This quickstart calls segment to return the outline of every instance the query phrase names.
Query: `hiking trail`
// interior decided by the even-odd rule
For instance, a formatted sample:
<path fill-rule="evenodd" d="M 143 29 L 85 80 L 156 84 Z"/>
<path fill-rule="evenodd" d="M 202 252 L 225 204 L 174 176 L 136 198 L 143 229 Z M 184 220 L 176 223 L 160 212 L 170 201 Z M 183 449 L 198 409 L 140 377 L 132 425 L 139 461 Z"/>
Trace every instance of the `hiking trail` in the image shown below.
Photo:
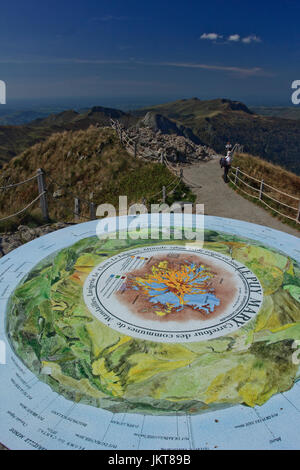
<path fill-rule="evenodd" d="M 282 222 L 274 217 L 264 209 L 246 199 L 233 190 L 228 184 L 224 183 L 223 177 L 223 169 L 220 169 L 219 158 L 215 158 L 206 162 L 198 162 L 183 168 L 183 175 L 186 182 L 197 197 L 196 203 L 204 204 L 205 215 L 216 216 L 241 220 L 265 226 L 288 233 L 295 236 L 299 237 L 299 231 Z"/>

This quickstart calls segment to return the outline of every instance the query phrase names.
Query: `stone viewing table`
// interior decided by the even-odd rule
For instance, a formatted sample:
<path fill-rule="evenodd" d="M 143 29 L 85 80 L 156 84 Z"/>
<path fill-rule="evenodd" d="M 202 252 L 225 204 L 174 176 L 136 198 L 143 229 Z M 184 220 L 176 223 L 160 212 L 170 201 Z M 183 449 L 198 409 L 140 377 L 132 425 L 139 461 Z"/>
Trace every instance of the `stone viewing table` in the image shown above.
<path fill-rule="evenodd" d="M 298 449 L 300 416 L 298 339 L 300 345 L 300 259 L 299 238 L 262 226 L 236 220 L 205 216 L 204 246 L 187 239 L 193 228 L 193 217 L 187 225 L 186 239 L 175 237 L 179 214 L 169 226 L 157 225 L 157 238 L 152 238 L 147 215 L 141 217 L 142 223 L 140 240 L 116 231 L 116 238 L 104 240 L 97 237 L 97 221 L 72 226 L 50 233 L 20 247 L 0 259 L 0 442 L 10 449 L 69 449 L 73 450 L 94 449 Z M 133 217 L 122 217 L 115 222 L 133 221 Z M 171 232 L 171 239 L 163 239 L 167 229 Z"/>

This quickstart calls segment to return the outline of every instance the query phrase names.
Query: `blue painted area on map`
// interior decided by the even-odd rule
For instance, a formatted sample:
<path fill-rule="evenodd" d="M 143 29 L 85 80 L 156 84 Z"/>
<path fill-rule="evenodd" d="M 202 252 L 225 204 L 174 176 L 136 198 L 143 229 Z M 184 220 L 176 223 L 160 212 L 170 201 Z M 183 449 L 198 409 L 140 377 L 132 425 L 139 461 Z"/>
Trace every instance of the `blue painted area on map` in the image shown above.
<path fill-rule="evenodd" d="M 191 287 L 195 284 L 191 294 L 186 294 L 184 297 L 184 306 L 180 302 L 179 297 L 169 290 L 168 286 L 162 282 L 153 282 L 144 280 L 144 285 L 147 289 L 147 292 L 149 296 L 149 301 L 154 304 L 159 302 L 164 305 L 171 304 L 173 308 L 177 308 L 182 311 L 187 305 L 195 309 L 201 309 L 208 315 L 214 312 L 216 306 L 220 305 L 220 300 L 212 293 L 199 293 L 199 279 L 196 278 L 196 275 L 203 271 L 205 268 L 201 266 L 197 267 L 194 263 L 185 262 L 193 269 L 188 275 Z M 210 277 L 209 275 L 203 278 L 202 277 L 200 284 L 204 284 Z M 139 287 L 134 286 L 134 290 L 139 290 Z M 156 291 L 161 288 L 160 292 Z"/>

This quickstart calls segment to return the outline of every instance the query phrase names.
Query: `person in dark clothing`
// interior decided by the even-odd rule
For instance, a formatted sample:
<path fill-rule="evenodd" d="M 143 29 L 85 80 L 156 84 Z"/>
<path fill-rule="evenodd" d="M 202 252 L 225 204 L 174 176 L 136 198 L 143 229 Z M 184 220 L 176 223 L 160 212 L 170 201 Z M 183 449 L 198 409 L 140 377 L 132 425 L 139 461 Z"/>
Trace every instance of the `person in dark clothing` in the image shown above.
<path fill-rule="evenodd" d="M 228 174 L 231 167 L 231 159 L 232 161 L 231 153 L 232 152 L 228 151 L 224 161 L 224 173 L 223 178 L 225 183 L 228 183 Z"/>
<path fill-rule="evenodd" d="M 225 147 L 226 151 L 227 152 L 232 150 L 232 144 L 228 141 Z"/>

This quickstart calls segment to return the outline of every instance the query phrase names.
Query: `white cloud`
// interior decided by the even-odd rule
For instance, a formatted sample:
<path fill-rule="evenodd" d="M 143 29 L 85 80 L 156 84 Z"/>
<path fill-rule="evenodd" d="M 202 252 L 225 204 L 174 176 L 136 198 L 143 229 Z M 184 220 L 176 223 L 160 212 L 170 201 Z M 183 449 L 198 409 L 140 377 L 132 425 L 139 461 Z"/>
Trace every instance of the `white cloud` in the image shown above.
<path fill-rule="evenodd" d="M 249 35 L 251 36 L 244 37 L 242 40 L 242 42 L 246 44 L 250 44 L 252 42 L 257 42 L 255 43 L 261 42 L 261 40 L 258 36 L 254 35 Z"/>
<path fill-rule="evenodd" d="M 264 70 L 259 67 L 246 68 L 237 66 L 231 66 L 210 64 L 196 63 L 169 62 L 162 62 L 149 64 L 143 63 L 146 65 L 154 65 L 175 67 L 186 68 L 199 69 L 217 71 L 234 73 L 238 75 L 246 77 L 248 76 L 265 75 Z"/>
<path fill-rule="evenodd" d="M 0 64 L 15 64 L 19 65 L 36 64 L 65 64 L 82 65 L 86 64 L 97 65 L 110 65 L 119 66 L 123 68 L 142 66 L 157 67 L 166 67 L 185 68 L 224 72 L 232 73 L 242 77 L 259 76 L 273 76 L 260 67 L 245 67 L 226 65 L 201 63 L 181 62 L 172 62 L 168 61 L 156 62 L 149 62 L 135 58 L 131 58 L 122 60 L 118 59 L 85 59 L 73 57 L 74 58 L 59 58 L 33 57 L 31 58 L 0 58 Z"/>
<path fill-rule="evenodd" d="M 241 38 L 239 34 L 232 34 L 234 35 L 230 35 L 228 38 L 229 41 L 234 42 L 239 42 Z"/>
<path fill-rule="evenodd" d="M 217 33 L 211 32 L 213 33 L 203 33 L 200 37 L 201 40 L 208 40 L 213 42 L 217 42 L 223 44 L 233 43 L 237 43 L 241 42 L 245 44 L 256 43 L 262 42 L 261 38 L 254 34 L 252 34 L 248 36 L 243 37 L 239 34 L 236 33 L 229 35 L 226 40 L 223 35 Z M 224 39 L 225 40 L 221 41 L 220 40 L 224 38 Z"/>
<path fill-rule="evenodd" d="M 208 40 L 215 41 L 222 38 L 222 36 L 216 33 L 203 33 L 200 38 L 200 39 L 204 40 Z"/>

